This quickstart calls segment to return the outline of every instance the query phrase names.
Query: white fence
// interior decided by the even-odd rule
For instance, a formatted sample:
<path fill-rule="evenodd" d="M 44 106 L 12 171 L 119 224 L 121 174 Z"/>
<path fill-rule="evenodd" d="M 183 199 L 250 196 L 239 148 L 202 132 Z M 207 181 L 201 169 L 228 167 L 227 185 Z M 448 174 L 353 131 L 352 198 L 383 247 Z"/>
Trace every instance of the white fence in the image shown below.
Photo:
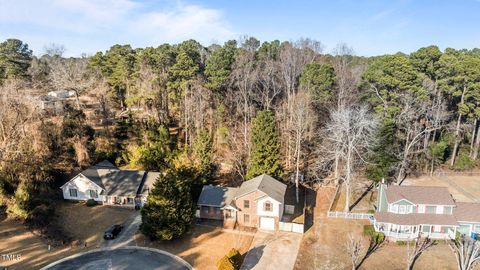
<path fill-rule="evenodd" d="M 283 231 L 299 233 L 304 233 L 304 224 L 293 223 L 289 222 L 279 222 L 279 230 Z"/>
<path fill-rule="evenodd" d="M 374 215 L 375 214 L 364 213 L 360 213 L 342 212 L 336 212 L 328 211 L 327 214 L 328 217 L 336 218 L 353 219 L 368 219 L 370 220 Z"/>

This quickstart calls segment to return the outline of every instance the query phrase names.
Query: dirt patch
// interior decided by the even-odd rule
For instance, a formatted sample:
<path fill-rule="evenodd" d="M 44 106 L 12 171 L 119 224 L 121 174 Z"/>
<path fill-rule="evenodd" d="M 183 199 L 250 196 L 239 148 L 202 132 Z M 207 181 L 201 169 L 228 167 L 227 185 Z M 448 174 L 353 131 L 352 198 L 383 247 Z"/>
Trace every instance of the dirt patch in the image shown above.
<path fill-rule="evenodd" d="M 208 270 L 209 269 L 216 269 L 216 263 L 232 248 L 237 248 L 243 256 L 247 253 L 252 242 L 253 238 L 253 234 L 248 232 L 228 232 L 220 228 L 201 225 L 195 225 L 191 231 L 184 238 L 171 241 L 151 241 L 139 233 L 135 237 L 137 244 L 141 246 L 152 247 L 167 251 L 180 257 L 187 261 L 196 269 Z"/>
<path fill-rule="evenodd" d="M 134 210 L 124 208 L 99 205 L 92 207 L 87 207 L 83 202 L 75 203 L 65 202 L 58 205 L 56 210 L 57 214 L 57 222 L 69 236 L 82 245 L 86 242 L 88 247 L 93 246 L 98 247 L 101 243 L 104 231 L 113 224 L 122 224 L 131 215 Z"/>

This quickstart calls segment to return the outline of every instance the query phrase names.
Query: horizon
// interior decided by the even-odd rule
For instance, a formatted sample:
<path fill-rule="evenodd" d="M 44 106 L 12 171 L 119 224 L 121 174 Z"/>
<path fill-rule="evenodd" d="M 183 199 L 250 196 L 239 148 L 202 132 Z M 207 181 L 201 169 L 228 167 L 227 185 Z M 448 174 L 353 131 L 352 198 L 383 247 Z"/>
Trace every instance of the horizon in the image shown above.
<path fill-rule="evenodd" d="M 290 3 L 283 1 L 256 3 L 252 1 L 233 2 L 192 0 L 185 1 L 167 0 L 158 1 L 148 0 L 75 0 L 71 1 L 55 0 L 40 0 L 32 3 L 26 0 L 12 1 L 0 0 L 0 39 L 15 38 L 25 41 L 37 56 L 44 55 L 44 47 L 52 43 L 66 46 L 65 56 L 92 55 L 99 51 L 104 51 L 116 44 L 130 44 L 133 48 L 156 47 L 164 43 L 175 44 L 188 39 L 195 39 L 203 45 L 219 44 L 232 39 L 237 40 L 244 35 L 254 37 L 262 42 L 275 40 L 286 41 L 294 41 L 300 38 L 309 38 L 320 41 L 323 45 L 325 54 L 331 53 L 337 44 L 345 43 L 352 47 L 356 55 L 366 57 L 400 52 L 408 54 L 422 47 L 436 45 L 442 50 L 449 47 L 457 49 L 472 49 L 480 45 L 479 17 L 480 9 L 480 0 L 442 1 L 429 0 L 425 1 L 400 0 L 390 1 L 365 1 L 343 0 L 332 3 L 305 1 Z"/>

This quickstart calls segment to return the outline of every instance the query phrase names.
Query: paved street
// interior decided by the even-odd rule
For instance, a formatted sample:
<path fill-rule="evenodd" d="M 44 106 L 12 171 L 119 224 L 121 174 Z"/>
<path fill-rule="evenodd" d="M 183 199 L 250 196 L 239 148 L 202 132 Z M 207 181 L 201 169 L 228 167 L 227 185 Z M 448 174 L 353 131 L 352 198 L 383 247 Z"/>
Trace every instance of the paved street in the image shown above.
<path fill-rule="evenodd" d="M 129 247 L 127 248 L 119 248 L 112 250 L 103 250 L 87 253 L 71 259 L 66 260 L 58 264 L 48 268 L 43 268 L 50 270 L 122 270 L 120 269 L 139 270 L 153 269 L 160 270 L 186 270 L 191 269 L 189 265 L 182 261 L 174 257 L 157 251 L 134 247 Z"/>
<path fill-rule="evenodd" d="M 252 269 L 265 270 L 290 270 L 294 268 L 295 262 L 302 238 L 302 234 L 285 232 L 276 232 L 274 233 L 258 231 L 255 236 L 250 249 L 242 265 L 241 270 L 248 270 Z"/>

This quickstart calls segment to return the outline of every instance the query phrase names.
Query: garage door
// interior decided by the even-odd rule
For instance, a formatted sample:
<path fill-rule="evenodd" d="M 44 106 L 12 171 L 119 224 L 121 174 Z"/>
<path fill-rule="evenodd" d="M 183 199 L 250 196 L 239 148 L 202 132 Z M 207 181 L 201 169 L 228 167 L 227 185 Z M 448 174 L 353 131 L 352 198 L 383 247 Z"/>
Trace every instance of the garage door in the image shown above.
<path fill-rule="evenodd" d="M 260 222 L 260 229 L 269 230 L 274 230 L 275 228 L 275 219 L 273 218 L 261 217 Z"/>

